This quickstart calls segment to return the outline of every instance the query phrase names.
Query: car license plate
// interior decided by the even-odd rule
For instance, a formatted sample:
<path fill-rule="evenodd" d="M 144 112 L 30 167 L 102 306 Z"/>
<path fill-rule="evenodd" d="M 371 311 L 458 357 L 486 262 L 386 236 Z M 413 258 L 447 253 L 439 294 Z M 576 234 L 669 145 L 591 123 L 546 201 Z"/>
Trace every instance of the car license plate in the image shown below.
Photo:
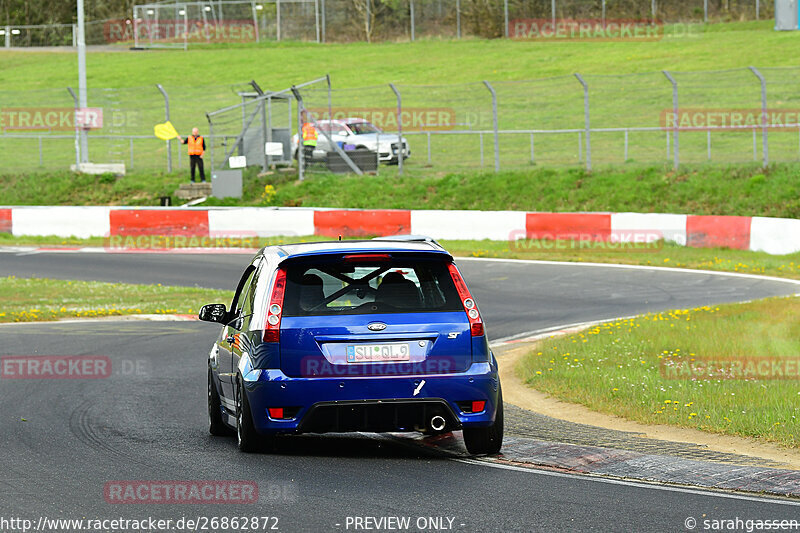
<path fill-rule="evenodd" d="M 347 363 L 385 362 L 410 361 L 410 351 L 408 343 L 396 343 L 392 344 L 349 345 L 347 345 Z"/>

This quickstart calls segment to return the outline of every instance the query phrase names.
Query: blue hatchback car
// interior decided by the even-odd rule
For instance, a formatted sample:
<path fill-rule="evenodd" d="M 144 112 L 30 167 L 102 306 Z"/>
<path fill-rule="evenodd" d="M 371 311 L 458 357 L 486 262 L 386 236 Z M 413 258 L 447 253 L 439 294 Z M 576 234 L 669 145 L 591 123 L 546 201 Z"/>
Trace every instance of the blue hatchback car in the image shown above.
<path fill-rule="evenodd" d="M 265 247 L 254 257 L 239 281 L 230 309 L 223 304 L 208 304 L 201 309 L 199 319 L 224 324 L 208 359 L 208 408 L 210 431 L 214 436 L 236 432 L 240 450 L 254 451 L 281 434 L 340 432 L 412 432 L 439 433 L 462 429 L 468 451 L 473 454 L 499 453 L 503 435 L 503 405 L 497 363 L 489 348 L 482 316 L 450 254 L 433 241 L 372 240 L 306 243 Z"/>

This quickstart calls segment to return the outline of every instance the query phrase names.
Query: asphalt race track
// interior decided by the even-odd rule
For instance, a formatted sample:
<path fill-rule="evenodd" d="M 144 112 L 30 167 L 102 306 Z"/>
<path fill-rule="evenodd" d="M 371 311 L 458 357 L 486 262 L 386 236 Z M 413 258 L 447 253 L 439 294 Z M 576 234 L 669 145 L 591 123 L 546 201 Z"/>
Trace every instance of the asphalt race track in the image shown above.
<path fill-rule="evenodd" d="M 542 264 L 462 259 L 457 260 L 486 320 L 491 341 L 530 331 L 560 325 L 624 316 L 646 312 L 756 299 L 800 292 L 800 285 L 748 277 L 728 277 L 688 271 L 608 267 L 589 267 L 575 263 Z M 0 253 L 0 276 L 44 277 L 66 279 L 193 286 L 233 290 L 251 255 L 240 254 L 166 254 L 38 253 Z"/>
<path fill-rule="evenodd" d="M 783 501 L 557 474 L 533 469 L 508 469 L 459 461 L 433 448 L 422 448 L 405 439 L 379 435 L 307 436 L 282 439 L 274 454 L 239 454 L 232 438 L 208 436 L 206 418 L 206 355 L 218 330 L 214 325 L 195 322 L 69 322 L 0 326 L 0 355 L 96 355 L 110 358 L 112 371 L 106 380 L 0 380 L 0 462 L 0 518 L 48 519 L 123 518 L 277 517 L 279 531 L 376 531 L 357 527 L 354 517 L 411 517 L 410 531 L 583 531 L 685 531 L 688 517 L 698 520 L 696 530 L 703 530 L 703 519 L 800 519 L 800 506 Z M 798 293 L 798 286 L 782 282 L 684 272 L 486 261 L 460 261 L 460 265 L 480 305 L 494 339 L 565 324 L 659 310 Z M 30 276 L 190 285 L 232 289 L 248 255 L 69 254 L 41 253 L 22 255 L 1 253 L 0 275 Z M 257 504 L 109 504 L 103 492 L 107 483 L 126 480 L 246 480 L 258 484 Z M 428 518 L 444 517 L 441 528 Z M 0 523 L 0 531 L 14 530 Z"/>

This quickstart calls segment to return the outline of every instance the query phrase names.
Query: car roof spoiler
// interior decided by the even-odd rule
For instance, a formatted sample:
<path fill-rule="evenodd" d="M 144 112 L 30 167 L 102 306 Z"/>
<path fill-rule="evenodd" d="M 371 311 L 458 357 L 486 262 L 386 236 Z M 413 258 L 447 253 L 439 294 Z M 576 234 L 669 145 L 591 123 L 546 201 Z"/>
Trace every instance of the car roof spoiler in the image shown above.
<path fill-rule="evenodd" d="M 414 234 L 403 234 L 399 235 L 395 235 L 376 237 L 371 240 L 386 241 L 394 241 L 417 242 L 427 242 L 435 244 L 441 246 L 434 238 L 424 235 Z"/>

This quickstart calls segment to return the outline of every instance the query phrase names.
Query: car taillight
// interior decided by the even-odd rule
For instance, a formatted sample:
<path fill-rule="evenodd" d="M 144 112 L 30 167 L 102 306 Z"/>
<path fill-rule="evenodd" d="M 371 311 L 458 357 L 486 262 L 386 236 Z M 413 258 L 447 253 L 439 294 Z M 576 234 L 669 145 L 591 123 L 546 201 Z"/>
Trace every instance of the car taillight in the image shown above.
<path fill-rule="evenodd" d="M 286 279 L 286 273 L 283 269 L 279 269 L 276 274 L 269 305 L 267 311 L 267 317 L 263 337 L 264 342 L 279 342 L 280 338 L 280 325 L 284 299 Z"/>
<path fill-rule="evenodd" d="M 475 303 L 460 273 L 453 262 L 448 265 L 451 277 L 455 285 L 465 311 L 469 319 L 471 336 L 483 336 L 484 330 L 482 319 Z"/>

